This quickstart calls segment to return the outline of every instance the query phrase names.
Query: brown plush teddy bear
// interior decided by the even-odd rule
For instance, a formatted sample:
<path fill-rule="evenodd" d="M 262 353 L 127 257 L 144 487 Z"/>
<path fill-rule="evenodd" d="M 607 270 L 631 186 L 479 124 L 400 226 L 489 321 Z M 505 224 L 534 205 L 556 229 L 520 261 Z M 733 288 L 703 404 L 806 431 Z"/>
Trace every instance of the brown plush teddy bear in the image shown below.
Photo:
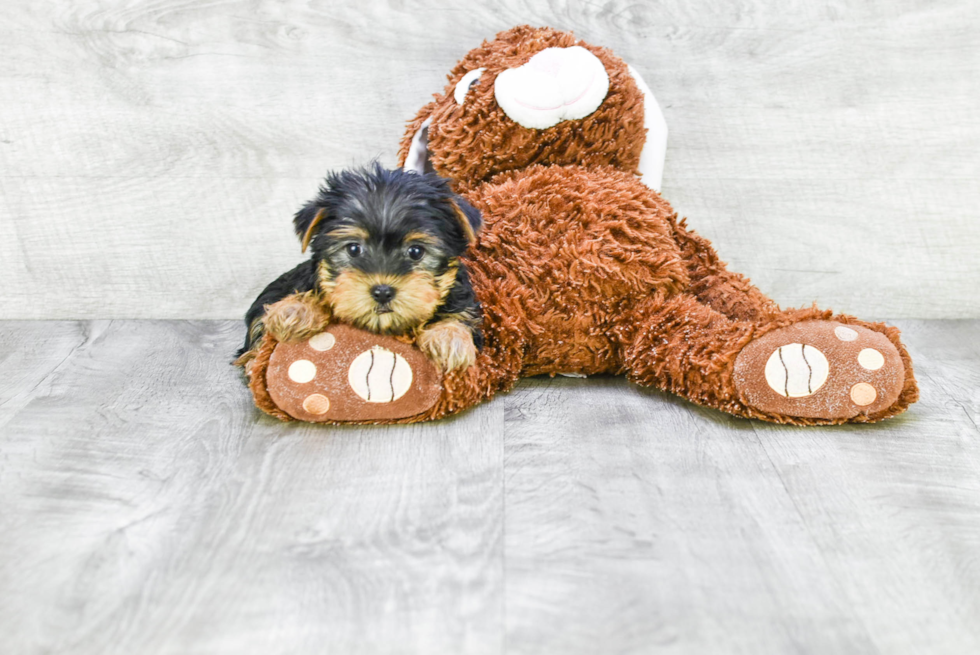
<path fill-rule="evenodd" d="M 324 422 L 413 422 L 439 418 L 457 412 L 511 388 L 520 377 L 542 374 L 623 374 L 638 384 L 660 388 L 733 415 L 803 425 L 877 421 L 903 412 L 918 396 L 911 362 L 897 329 L 814 308 L 783 310 L 740 275 L 728 271 L 708 241 L 688 229 L 658 192 L 666 132 L 657 103 L 637 72 L 611 53 L 556 30 L 523 26 L 506 31 L 467 54 L 451 71 L 446 89 L 418 112 L 401 144 L 400 165 L 420 171 L 433 170 L 452 181 L 454 189 L 482 212 L 484 227 L 464 259 L 483 309 L 485 345 L 473 366 L 441 375 L 413 344 L 335 323 L 308 341 L 278 344 L 267 334 L 246 372 L 258 407 L 280 418 Z"/>

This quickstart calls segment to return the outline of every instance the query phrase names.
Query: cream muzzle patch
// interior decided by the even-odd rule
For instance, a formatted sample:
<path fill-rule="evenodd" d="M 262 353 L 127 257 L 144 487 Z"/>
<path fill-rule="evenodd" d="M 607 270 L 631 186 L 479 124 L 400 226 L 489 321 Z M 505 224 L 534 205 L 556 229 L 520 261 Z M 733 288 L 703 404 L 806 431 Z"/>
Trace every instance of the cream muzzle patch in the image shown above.
<path fill-rule="evenodd" d="M 592 113 L 602 104 L 608 92 L 608 76 L 600 61 L 586 49 L 575 46 L 571 48 L 549 48 L 538 53 L 525 66 L 505 71 L 496 78 L 494 88 L 496 101 L 510 118 L 527 128 L 544 129 L 564 120 L 570 120 L 581 112 L 580 118 Z M 562 103 L 551 110 L 542 112 L 521 107 L 515 96 L 520 85 L 529 81 L 528 73 L 516 73 L 533 63 L 536 58 L 550 51 L 570 51 L 582 51 L 586 54 L 547 54 L 545 60 L 538 62 L 546 70 L 557 65 L 573 66 L 577 60 L 583 62 L 587 74 L 589 69 L 603 80 L 603 84 L 593 84 L 588 95 L 590 100 L 587 104 L 584 99 L 567 106 Z M 638 168 L 641 179 L 645 185 L 660 192 L 665 161 L 668 129 L 661 109 L 650 88 L 635 68 L 628 66 L 628 72 L 643 95 L 645 138 Z M 404 169 L 422 173 L 433 170 L 429 160 L 428 132 L 433 120 L 427 117 L 413 136 L 404 165 Z M 484 67 L 467 72 L 454 87 L 454 99 L 458 105 L 464 104 L 467 94 L 484 73 Z M 560 81 L 574 76 L 569 71 L 563 71 L 561 75 L 553 78 L 549 93 L 556 97 L 561 97 Z M 517 79 L 510 79 L 510 73 L 517 75 Z M 500 79 L 505 77 L 502 91 Z"/>
<path fill-rule="evenodd" d="M 596 56 L 580 45 L 567 48 L 550 47 L 538 52 L 524 65 L 504 71 L 497 76 L 494 85 L 495 100 L 508 117 L 524 127 L 534 129 L 545 129 L 563 121 L 584 118 L 596 110 L 605 99 L 609 86 L 609 78 L 604 66 Z"/>

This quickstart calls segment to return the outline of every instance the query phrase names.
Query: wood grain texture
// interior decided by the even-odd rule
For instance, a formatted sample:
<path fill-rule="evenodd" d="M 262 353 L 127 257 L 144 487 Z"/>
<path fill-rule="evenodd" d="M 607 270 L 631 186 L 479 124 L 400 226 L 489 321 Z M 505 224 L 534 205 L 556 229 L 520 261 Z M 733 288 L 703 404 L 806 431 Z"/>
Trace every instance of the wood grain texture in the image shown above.
<path fill-rule="evenodd" d="M 437 0 L 158 2 L 112 0 L 44 6 L 24 0 L 9 0 L 3 7 L 0 88 L 0 318 L 227 318 L 240 316 L 261 287 L 301 258 L 288 221 L 326 171 L 377 158 L 390 165 L 405 121 L 437 90 L 454 61 L 483 39 L 518 23 L 549 24 L 611 48 L 639 69 L 660 99 L 670 128 L 664 194 L 731 263 L 786 306 L 813 302 L 869 317 L 980 317 L 980 185 L 980 89 L 975 80 L 980 54 L 974 28 L 980 21 L 980 5 L 970 0 L 763 2 L 696 0 L 526 3 L 510 0 L 464 3 Z"/>
<path fill-rule="evenodd" d="M 97 321 L 89 322 L 0 322 L 0 652 L 22 654 L 526 653 L 921 653 L 956 655 L 980 651 L 980 360 L 979 321 L 899 321 L 916 362 L 923 398 L 906 415 L 880 424 L 803 429 L 736 419 L 613 378 L 524 380 L 515 391 L 454 419 L 426 425 L 344 429 L 278 422 L 258 412 L 228 359 L 242 334 L 238 322 Z"/>
<path fill-rule="evenodd" d="M 527 380 L 509 400 L 505 438 L 507 627 L 509 652 L 616 653 L 968 653 L 980 648 L 980 435 L 978 429 L 980 359 L 975 345 L 965 343 L 978 330 L 978 323 L 900 322 L 916 361 L 923 399 L 904 416 L 873 426 L 802 429 L 731 418 L 666 395 L 631 386 L 620 380 Z"/>
<path fill-rule="evenodd" d="M 0 343 L 9 354 L 0 364 L 0 498 L 0 651 L 14 653 L 374 653 L 399 648 L 422 653 L 499 653 L 502 612 L 502 405 L 488 405 L 455 421 L 407 429 L 327 430 L 306 424 L 282 424 L 256 411 L 228 358 L 242 331 L 237 323 L 0 323 Z"/>

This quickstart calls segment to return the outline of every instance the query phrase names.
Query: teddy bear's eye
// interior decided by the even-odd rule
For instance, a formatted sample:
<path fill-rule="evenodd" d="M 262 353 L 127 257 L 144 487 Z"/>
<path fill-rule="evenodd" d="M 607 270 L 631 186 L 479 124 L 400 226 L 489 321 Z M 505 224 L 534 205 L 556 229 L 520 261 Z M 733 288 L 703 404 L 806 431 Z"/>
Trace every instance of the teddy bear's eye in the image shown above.
<path fill-rule="evenodd" d="M 462 105 L 468 92 L 479 80 L 485 68 L 478 68 L 468 72 L 460 79 L 455 88 L 454 93 L 454 98 L 457 104 Z"/>

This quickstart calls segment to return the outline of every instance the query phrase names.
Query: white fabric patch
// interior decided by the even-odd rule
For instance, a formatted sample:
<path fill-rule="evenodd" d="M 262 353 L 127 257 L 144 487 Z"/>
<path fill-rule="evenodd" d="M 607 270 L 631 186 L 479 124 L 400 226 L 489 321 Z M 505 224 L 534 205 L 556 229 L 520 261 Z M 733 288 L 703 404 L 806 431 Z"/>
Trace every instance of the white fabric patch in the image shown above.
<path fill-rule="evenodd" d="M 422 124 L 413 137 L 408 154 L 403 167 L 404 170 L 410 170 L 422 174 L 425 172 L 426 162 L 428 157 L 427 140 L 428 129 L 431 123 L 431 118 L 427 118 Z"/>
<path fill-rule="evenodd" d="M 322 352 L 329 350 L 336 344 L 336 338 L 332 333 L 326 332 L 322 332 L 310 338 L 308 344 L 314 350 Z"/>
<path fill-rule="evenodd" d="M 825 383 L 829 372 L 829 365 L 825 356 L 817 349 L 811 346 L 793 343 L 781 347 L 774 351 L 768 360 L 765 369 L 766 381 L 773 390 L 783 396 L 792 398 L 812 395 Z"/>
<path fill-rule="evenodd" d="M 532 129 L 545 129 L 565 120 L 585 118 L 600 106 L 608 91 L 609 81 L 607 72 L 599 59 L 581 45 L 567 48 L 547 48 L 536 54 L 523 66 L 506 70 L 499 74 L 494 83 L 495 99 L 508 117 L 524 127 Z"/>
<path fill-rule="evenodd" d="M 301 384 L 309 382 L 315 378 L 317 370 L 315 364 L 308 360 L 301 359 L 294 362 L 290 365 L 287 371 L 288 377 L 293 381 Z"/>
<path fill-rule="evenodd" d="M 381 347 L 377 346 L 370 350 L 363 352 L 354 359 L 349 368 L 348 380 L 351 387 L 359 397 L 368 402 L 378 403 L 394 401 L 403 396 L 411 387 L 413 376 L 411 367 L 402 356 Z"/>
<path fill-rule="evenodd" d="M 877 350 L 870 348 L 865 348 L 860 351 L 858 355 L 858 363 L 864 368 L 868 370 L 878 370 L 885 364 L 884 356 Z"/>
<path fill-rule="evenodd" d="M 668 128 L 661 109 L 651 90 L 637 71 L 633 67 L 628 65 L 628 71 L 643 94 L 644 100 L 644 125 L 646 129 L 646 139 L 641 153 L 639 167 L 642 182 L 647 186 L 659 192 L 661 188 L 665 162 Z"/>
<path fill-rule="evenodd" d="M 842 341 L 853 341 L 857 339 L 858 333 L 851 328 L 844 326 L 839 326 L 835 328 L 835 334 L 838 339 Z"/>
<path fill-rule="evenodd" d="M 462 105 L 465 101 L 466 96 L 471 88 L 480 78 L 485 70 L 485 68 L 479 68 L 470 71 L 465 74 L 457 84 L 454 90 L 454 99 L 458 105 Z"/>

